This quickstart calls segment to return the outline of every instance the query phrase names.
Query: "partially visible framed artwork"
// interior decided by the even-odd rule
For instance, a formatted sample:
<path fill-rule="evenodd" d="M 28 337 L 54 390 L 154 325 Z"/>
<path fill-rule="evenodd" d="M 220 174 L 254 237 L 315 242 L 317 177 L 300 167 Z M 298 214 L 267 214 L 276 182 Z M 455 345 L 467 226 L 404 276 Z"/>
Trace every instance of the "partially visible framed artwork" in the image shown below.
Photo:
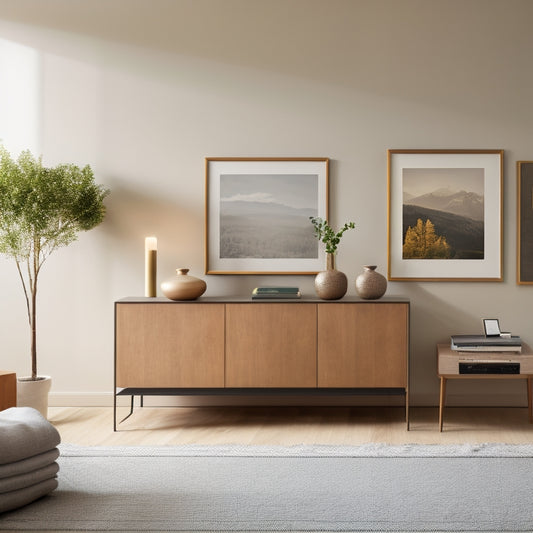
<path fill-rule="evenodd" d="M 324 269 L 324 257 L 309 217 L 328 218 L 328 194 L 329 158 L 206 158 L 205 233 L 205 274 L 315 274 Z"/>
<path fill-rule="evenodd" d="M 518 198 L 517 207 L 518 218 L 517 223 L 517 234 L 518 238 L 517 249 L 517 284 L 533 284 L 533 161 L 517 161 L 517 194 Z"/>
<path fill-rule="evenodd" d="M 402 281 L 502 281 L 502 205 L 503 150 L 392 150 L 388 151 L 388 279 Z"/>

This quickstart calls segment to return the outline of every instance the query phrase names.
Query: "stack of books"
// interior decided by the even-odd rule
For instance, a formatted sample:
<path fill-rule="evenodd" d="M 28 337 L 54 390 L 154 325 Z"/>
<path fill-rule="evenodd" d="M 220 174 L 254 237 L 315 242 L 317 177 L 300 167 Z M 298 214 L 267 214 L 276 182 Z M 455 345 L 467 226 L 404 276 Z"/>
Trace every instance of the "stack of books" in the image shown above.
<path fill-rule="evenodd" d="M 252 299 L 296 299 L 301 297 L 301 295 L 298 287 L 258 287 L 253 290 L 252 295 Z"/>
<path fill-rule="evenodd" d="M 451 346 L 452 350 L 464 352 L 513 352 L 520 353 L 522 344 L 520 336 L 496 336 L 474 335 L 451 335 Z"/>

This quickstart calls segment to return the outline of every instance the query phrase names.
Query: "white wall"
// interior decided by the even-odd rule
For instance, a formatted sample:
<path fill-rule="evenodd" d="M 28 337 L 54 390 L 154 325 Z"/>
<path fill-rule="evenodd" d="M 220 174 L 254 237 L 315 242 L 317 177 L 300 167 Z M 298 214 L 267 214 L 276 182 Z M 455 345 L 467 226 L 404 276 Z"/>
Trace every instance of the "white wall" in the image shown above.
<path fill-rule="evenodd" d="M 330 221 L 336 225 L 355 219 L 358 228 L 344 236 L 336 266 L 348 275 L 353 295 L 355 278 L 365 264 L 377 264 L 384 274 L 387 266 L 387 148 L 504 148 L 504 281 L 500 283 L 452 282 L 389 282 L 388 294 L 412 299 L 412 398 L 417 405 L 437 403 L 435 343 L 446 341 L 450 334 L 481 332 L 482 317 L 499 317 L 502 327 L 533 343 L 530 308 L 533 287 L 516 285 L 516 161 L 533 159 L 533 73 L 531 67 L 533 2 L 529 0 L 69 0 L 0 0 L 0 139 L 16 152 L 25 147 L 43 154 L 45 163 L 91 163 L 98 180 L 112 190 L 105 222 L 70 247 L 54 254 L 43 268 L 39 298 L 39 371 L 54 376 L 52 402 L 109 403 L 113 380 L 113 301 L 127 295 L 143 295 L 143 237 L 153 234 L 159 238 L 159 279 L 170 277 L 176 267 L 185 266 L 208 282 L 208 295 L 248 294 L 255 285 L 273 281 L 255 276 L 204 276 L 204 157 L 209 156 L 325 156 L 331 158 Z M 23 298 L 13 263 L 0 259 L 0 367 L 22 374 L 29 372 L 28 335 Z M 525 403 L 525 384 L 452 382 L 448 394 L 459 403 Z M 297 284 L 308 294 L 313 294 L 312 277 L 286 277 L 274 282 Z M 20 70 L 9 66 L 16 48 Z"/>

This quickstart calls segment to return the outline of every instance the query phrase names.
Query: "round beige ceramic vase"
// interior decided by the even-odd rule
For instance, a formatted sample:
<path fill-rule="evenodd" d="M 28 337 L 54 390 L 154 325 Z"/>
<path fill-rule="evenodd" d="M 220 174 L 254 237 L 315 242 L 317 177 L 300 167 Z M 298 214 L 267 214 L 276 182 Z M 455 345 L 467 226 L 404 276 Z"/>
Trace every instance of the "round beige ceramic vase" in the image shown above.
<path fill-rule="evenodd" d="M 385 294 L 387 287 L 387 282 L 386 278 L 374 270 L 378 267 L 374 265 L 366 265 L 364 268 L 364 272 L 357 277 L 355 283 L 356 291 L 361 298 L 366 299 L 379 299 Z"/>
<path fill-rule="evenodd" d="M 335 254 L 326 254 L 327 262 L 326 270 L 318 273 L 315 278 L 315 290 L 319 298 L 326 300 L 336 300 L 341 298 L 346 294 L 348 285 L 347 278 L 345 274 L 335 269 Z"/>
<path fill-rule="evenodd" d="M 207 287 L 205 281 L 193 276 L 188 275 L 189 269 L 185 268 L 180 268 L 176 270 L 177 275 L 172 279 L 166 281 L 161 284 L 161 288 L 164 295 L 171 300 L 192 300 L 196 299 L 204 293 Z"/>

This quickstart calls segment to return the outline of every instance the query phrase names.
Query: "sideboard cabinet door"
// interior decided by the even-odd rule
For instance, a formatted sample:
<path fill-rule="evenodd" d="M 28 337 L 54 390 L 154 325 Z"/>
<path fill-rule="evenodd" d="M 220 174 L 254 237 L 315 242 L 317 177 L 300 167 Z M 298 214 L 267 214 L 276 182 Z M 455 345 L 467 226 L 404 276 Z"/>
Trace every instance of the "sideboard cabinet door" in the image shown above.
<path fill-rule="evenodd" d="M 253 303 L 245 304 L 226 304 L 226 387 L 316 387 L 316 306 L 302 303 Z"/>
<path fill-rule="evenodd" d="M 400 303 L 332 303 L 318 305 L 318 387 L 327 387 L 407 388 L 408 335 L 408 304 Z"/>
<path fill-rule="evenodd" d="M 116 365 L 117 387 L 177 388 L 224 387 L 224 304 L 215 304 L 119 303 L 116 307 Z"/>

